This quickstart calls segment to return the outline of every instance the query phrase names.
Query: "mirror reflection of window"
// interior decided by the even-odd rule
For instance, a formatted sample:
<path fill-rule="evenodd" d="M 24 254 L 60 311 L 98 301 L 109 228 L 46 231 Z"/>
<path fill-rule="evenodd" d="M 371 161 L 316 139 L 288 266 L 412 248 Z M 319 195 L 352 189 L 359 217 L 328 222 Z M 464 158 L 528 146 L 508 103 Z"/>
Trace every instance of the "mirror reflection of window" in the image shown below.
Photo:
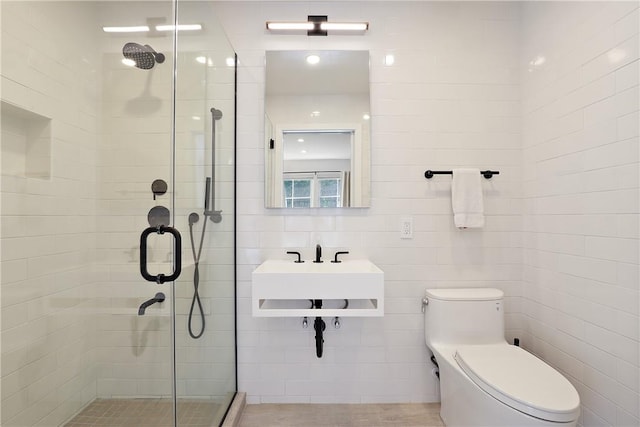
<path fill-rule="evenodd" d="M 311 207 L 368 207 L 370 203 L 370 184 L 371 172 L 369 70 L 369 52 L 365 51 L 267 51 L 265 73 L 265 207 L 302 207 L 306 202 Z M 309 182 L 310 194 L 302 196 L 293 179 L 286 174 L 305 173 L 332 173 L 336 175 L 325 180 L 315 177 Z M 318 63 L 310 64 L 305 60 L 311 53 L 321 58 Z"/>
<path fill-rule="evenodd" d="M 320 190 L 319 195 L 319 207 L 341 207 L 341 187 L 339 178 L 326 178 L 322 179 L 319 179 Z"/>
<path fill-rule="evenodd" d="M 331 207 L 343 207 L 343 173 L 337 172 L 316 172 L 312 173 L 288 173 L 284 175 L 283 184 L 283 193 L 284 199 L 283 206 L 290 208 Z"/>
<path fill-rule="evenodd" d="M 312 207 L 312 193 L 311 195 L 312 181 L 308 178 L 291 178 L 289 179 L 284 179 L 284 193 L 285 201 L 284 206 L 292 208 L 294 207 L 301 208 Z"/>

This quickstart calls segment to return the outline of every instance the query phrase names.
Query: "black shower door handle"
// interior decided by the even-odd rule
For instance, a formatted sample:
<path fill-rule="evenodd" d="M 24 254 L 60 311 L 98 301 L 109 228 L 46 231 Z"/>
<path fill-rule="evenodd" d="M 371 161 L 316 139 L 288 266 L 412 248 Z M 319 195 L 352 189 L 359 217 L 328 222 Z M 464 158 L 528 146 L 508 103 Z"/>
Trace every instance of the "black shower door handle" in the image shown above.
<path fill-rule="evenodd" d="M 140 239 L 140 272 L 145 280 L 161 284 L 167 282 L 176 280 L 180 276 L 181 270 L 181 236 L 177 229 L 169 226 L 161 225 L 157 227 L 149 227 L 142 232 Z M 168 276 L 164 275 L 164 274 L 152 275 L 148 272 L 147 265 L 147 242 L 148 236 L 153 233 L 161 234 L 168 233 L 173 234 L 174 240 L 174 270 L 172 274 Z"/>

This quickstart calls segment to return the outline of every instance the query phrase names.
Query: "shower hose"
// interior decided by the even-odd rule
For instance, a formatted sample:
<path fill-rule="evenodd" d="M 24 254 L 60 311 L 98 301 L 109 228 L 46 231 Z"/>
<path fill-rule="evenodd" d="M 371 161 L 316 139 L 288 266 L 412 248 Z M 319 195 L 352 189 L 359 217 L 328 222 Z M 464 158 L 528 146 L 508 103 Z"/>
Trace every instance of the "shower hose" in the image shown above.
<path fill-rule="evenodd" d="M 193 283 L 194 291 L 189 312 L 188 321 L 188 331 L 190 336 L 194 339 L 198 339 L 203 335 L 205 328 L 205 318 L 202 305 L 199 294 L 199 262 L 202 251 L 203 243 L 206 229 L 207 221 L 205 216 L 205 219 L 200 238 L 198 250 L 196 251 L 193 232 L 193 223 L 196 223 L 189 220 L 189 230 L 192 252 L 194 260 L 194 270 Z M 201 328 L 198 334 L 194 333 L 192 324 L 193 322 L 194 310 L 197 305 L 201 320 Z"/>

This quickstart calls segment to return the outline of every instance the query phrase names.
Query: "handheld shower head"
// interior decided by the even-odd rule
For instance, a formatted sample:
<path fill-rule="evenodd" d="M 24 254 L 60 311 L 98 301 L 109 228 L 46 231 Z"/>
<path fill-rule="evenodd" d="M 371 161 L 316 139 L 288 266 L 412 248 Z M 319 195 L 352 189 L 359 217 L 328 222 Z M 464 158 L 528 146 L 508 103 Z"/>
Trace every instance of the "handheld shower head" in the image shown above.
<path fill-rule="evenodd" d="M 165 60 L 165 56 L 161 53 L 156 52 L 155 50 L 148 45 L 143 45 L 132 42 L 128 42 L 123 47 L 123 56 L 127 59 L 132 60 L 137 68 L 147 70 L 153 68 L 156 63 L 163 63 Z"/>

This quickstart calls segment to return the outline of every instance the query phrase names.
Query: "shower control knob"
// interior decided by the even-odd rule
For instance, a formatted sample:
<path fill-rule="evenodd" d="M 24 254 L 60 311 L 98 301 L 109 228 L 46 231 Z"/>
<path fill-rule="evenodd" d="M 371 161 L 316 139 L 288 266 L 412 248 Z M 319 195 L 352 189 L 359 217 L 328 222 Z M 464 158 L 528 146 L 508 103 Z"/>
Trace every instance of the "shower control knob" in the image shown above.
<path fill-rule="evenodd" d="M 151 185 L 151 189 L 153 194 L 153 200 L 156 200 L 156 196 L 160 195 L 164 195 L 167 191 L 168 187 L 167 182 L 161 179 L 157 179 L 153 181 Z"/>
<path fill-rule="evenodd" d="M 151 227 L 166 226 L 170 225 L 171 218 L 171 214 L 169 209 L 163 206 L 155 206 L 149 211 L 148 216 L 148 222 Z"/>

